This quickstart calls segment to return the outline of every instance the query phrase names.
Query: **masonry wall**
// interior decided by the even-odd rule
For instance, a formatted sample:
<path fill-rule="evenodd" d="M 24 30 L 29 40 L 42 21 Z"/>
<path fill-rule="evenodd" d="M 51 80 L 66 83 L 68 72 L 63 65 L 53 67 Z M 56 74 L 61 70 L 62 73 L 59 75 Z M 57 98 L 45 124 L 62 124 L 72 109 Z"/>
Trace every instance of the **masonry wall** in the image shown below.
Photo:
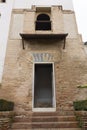
<path fill-rule="evenodd" d="M 2 97 L 6 99 L 11 100 L 15 102 L 15 110 L 18 111 L 31 111 L 32 109 L 32 98 L 33 76 L 33 64 L 36 62 L 54 62 L 55 75 L 56 97 L 56 109 L 59 110 L 72 110 L 73 108 L 72 104 L 74 100 L 84 99 L 87 98 L 86 94 L 87 93 L 83 90 L 80 91 L 77 87 L 80 85 L 86 84 L 87 82 L 87 62 L 86 55 L 83 48 L 83 44 L 80 36 L 78 33 L 75 19 L 74 12 L 70 11 L 64 11 L 57 7 L 52 7 L 51 9 L 53 24 L 53 31 L 45 32 L 46 33 L 54 33 L 52 34 L 61 33 L 67 33 L 69 34 L 66 40 L 66 46 L 64 50 L 63 48 L 64 40 L 60 41 L 55 39 L 51 40 L 39 40 L 41 39 L 35 40 L 31 40 L 25 41 L 25 49 L 23 49 L 22 45 L 22 41 L 20 35 L 18 34 L 22 32 L 27 33 L 44 33 L 42 32 L 36 32 L 34 28 L 35 11 L 34 10 L 30 11 L 24 10 L 14 10 L 12 16 L 9 36 L 7 49 L 4 68 L 3 79 L 2 86 L 0 92 L 0 98 Z M 58 17 L 57 15 L 58 12 Z M 59 15 L 59 20 L 58 18 Z M 29 26 L 28 24 L 29 21 Z"/>

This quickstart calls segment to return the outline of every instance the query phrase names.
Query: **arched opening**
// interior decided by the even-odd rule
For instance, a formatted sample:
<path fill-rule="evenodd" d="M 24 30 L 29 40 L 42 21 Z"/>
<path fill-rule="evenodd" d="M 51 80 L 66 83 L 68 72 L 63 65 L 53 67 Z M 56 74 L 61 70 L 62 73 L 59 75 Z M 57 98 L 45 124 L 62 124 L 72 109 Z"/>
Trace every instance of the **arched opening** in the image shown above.
<path fill-rule="evenodd" d="M 36 23 L 36 30 L 51 30 L 51 24 L 50 17 L 46 14 L 41 14 L 37 16 Z"/>

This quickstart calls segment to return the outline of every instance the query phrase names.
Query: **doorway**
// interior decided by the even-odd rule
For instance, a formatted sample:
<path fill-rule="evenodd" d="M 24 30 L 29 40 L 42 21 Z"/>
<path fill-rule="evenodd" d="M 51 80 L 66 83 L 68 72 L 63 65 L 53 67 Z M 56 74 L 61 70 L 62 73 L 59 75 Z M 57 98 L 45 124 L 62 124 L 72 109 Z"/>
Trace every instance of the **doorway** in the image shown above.
<path fill-rule="evenodd" d="M 34 66 L 34 92 L 33 97 L 34 95 L 33 107 L 36 108 L 41 108 L 39 109 L 44 108 L 52 108 L 56 105 L 54 105 L 55 103 L 54 99 L 55 101 L 54 94 L 55 96 L 54 92 L 55 94 L 54 89 L 55 91 L 54 86 L 54 78 L 53 74 L 54 76 L 53 72 L 54 74 L 53 65 L 52 63 L 46 63 L 48 64 L 44 63 L 39 63 L 41 64 L 35 63 Z"/>

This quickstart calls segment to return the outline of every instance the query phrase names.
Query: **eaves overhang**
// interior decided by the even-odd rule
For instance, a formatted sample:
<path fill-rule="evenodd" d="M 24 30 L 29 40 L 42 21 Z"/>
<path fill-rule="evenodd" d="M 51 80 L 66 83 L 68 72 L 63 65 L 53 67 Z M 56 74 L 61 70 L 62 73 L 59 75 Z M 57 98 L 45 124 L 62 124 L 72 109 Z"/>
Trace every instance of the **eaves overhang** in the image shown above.
<path fill-rule="evenodd" d="M 53 39 L 64 40 L 64 44 L 63 49 L 65 49 L 66 38 L 68 35 L 68 33 L 54 34 L 32 34 L 24 33 L 20 33 L 20 35 L 22 39 L 23 50 L 24 48 L 25 50 L 24 44 L 24 40 L 37 39 Z"/>

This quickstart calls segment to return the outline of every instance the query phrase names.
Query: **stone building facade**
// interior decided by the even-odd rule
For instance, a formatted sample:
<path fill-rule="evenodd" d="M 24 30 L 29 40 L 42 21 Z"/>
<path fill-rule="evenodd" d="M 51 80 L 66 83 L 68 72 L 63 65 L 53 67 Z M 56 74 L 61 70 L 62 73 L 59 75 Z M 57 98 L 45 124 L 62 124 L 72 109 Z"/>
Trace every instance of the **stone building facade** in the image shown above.
<path fill-rule="evenodd" d="M 32 9 L 13 9 L 11 19 L 9 35 L 4 68 L 2 84 L 0 91 L 0 98 L 4 97 L 3 98 L 14 101 L 15 105 L 15 111 L 48 111 L 69 110 L 73 110 L 73 101 L 81 99 L 87 99 L 86 90 L 80 90 L 77 86 L 83 85 L 87 83 L 87 57 L 84 51 L 83 44 L 81 37 L 78 33 L 75 16 L 74 11 L 68 10 L 63 10 L 62 6 L 54 6 L 48 7 L 32 6 Z"/>

